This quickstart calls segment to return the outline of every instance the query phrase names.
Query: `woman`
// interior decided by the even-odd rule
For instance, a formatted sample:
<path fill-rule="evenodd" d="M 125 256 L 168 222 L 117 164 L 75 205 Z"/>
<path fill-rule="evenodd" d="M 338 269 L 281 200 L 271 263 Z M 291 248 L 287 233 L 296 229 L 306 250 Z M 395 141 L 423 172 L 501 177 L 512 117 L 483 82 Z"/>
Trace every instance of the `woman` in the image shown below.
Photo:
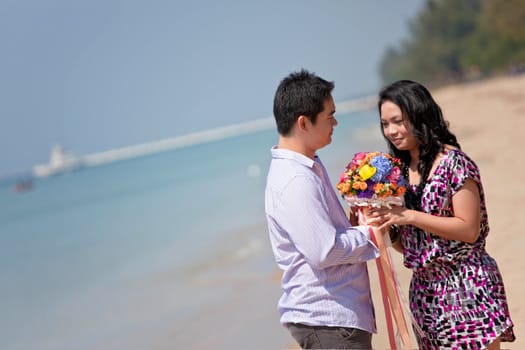
<path fill-rule="evenodd" d="M 414 81 L 402 80 L 385 87 L 380 93 L 378 105 L 383 135 L 393 156 L 400 158 L 405 164 L 405 176 L 409 183 L 405 197 L 406 207 L 374 209 L 367 213 L 367 219 L 377 224 L 380 229 L 392 228 L 401 233 L 398 245 L 404 255 L 404 265 L 414 271 L 410 286 L 410 308 L 424 336 L 416 333 L 420 349 L 464 348 L 473 349 L 500 349 L 500 342 L 514 342 L 513 324 L 510 318 L 502 278 L 495 261 L 485 250 L 485 243 L 489 230 L 485 198 L 478 168 L 475 162 L 462 151 L 456 137 L 449 131 L 440 109 L 427 89 Z"/>

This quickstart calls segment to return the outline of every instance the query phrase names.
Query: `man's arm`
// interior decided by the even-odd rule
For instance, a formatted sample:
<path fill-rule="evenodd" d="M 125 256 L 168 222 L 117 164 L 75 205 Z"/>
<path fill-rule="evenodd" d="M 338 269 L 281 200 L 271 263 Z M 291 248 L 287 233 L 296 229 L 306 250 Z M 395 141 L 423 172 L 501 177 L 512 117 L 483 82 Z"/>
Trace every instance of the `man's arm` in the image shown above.
<path fill-rule="evenodd" d="M 333 224 L 322 186 L 306 176 L 296 176 L 286 185 L 281 195 L 280 207 L 276 212 L 278 216 L 277 220 L 281 226 L 289 235 L 291 240 L 312 267 L 322 269 L 331 266 L 363 262 L 378 257 L 378 250 L 369 239 L 368 229 L 364 226 L 356 227 L 347 227 L 339 232 Z"/>

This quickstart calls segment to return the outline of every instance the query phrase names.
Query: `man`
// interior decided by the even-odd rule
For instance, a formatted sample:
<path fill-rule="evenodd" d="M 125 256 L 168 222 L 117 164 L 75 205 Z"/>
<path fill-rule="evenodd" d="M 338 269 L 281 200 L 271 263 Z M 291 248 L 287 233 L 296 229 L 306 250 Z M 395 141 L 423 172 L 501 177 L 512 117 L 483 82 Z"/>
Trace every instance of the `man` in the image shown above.
<path fill-rule="evenodd" d="M 331 93 L 335 85 L 305 70 L 300 70 L 283 79 L 277 89 L 274 100 L 274 114 L 279 134 L 279 144 L 271 149 L 272 159 L 267 179 L 265 199 L 265 207 L 270 239 L 277 264 L 284 271 L 281 282 L 283 293 L 278 304 L 282 322 L 302 348 L 330 348 L 371 349 L 372 333 L 376 332 L 375 320 L 366 261 L 378 257 L 378 251 L 371 241 L 366 226 L 352 227 L 328 177 L 326 170 L 315 152 L 330 143 L 333 128 L 338 124 L 334 116 L 335 106 Z"/>

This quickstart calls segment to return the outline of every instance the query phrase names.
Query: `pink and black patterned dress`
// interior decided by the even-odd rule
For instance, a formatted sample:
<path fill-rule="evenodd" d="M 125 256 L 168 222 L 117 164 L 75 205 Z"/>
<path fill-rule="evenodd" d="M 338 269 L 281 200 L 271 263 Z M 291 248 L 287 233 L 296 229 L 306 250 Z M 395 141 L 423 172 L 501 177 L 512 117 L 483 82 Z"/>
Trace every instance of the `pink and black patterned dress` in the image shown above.
<path fill-rule="evenodd" d="M 485 243 L 489 230 L 488 220 L 484 194 L 477 165 L 461 150 L 449 150 L 443 157 L 431 178 L 421 187 L 420 211 L 439 216 L 453 216 L 452 197 L 463 185 L 467 178 L 472 178 L 479 186 L 481 200 L 480 204 L 481 216 L 480 234 L 475 244 L 445 239 L 412 226 L 406 226 L 401 229 L 404 251 L 404 265 L 413 270 L 409 296 L 411 310 L 416 321 L 424 332 L 425 338 L 417 334 L 420 349 L 482 349 L 499 337 L 504 341 L 514 341 L 513 325 L 509 313 L 503 281 L 496 262 L 485 250 Z M 417 191 L 418 186 L 410 185 L 409 191 Z"/>

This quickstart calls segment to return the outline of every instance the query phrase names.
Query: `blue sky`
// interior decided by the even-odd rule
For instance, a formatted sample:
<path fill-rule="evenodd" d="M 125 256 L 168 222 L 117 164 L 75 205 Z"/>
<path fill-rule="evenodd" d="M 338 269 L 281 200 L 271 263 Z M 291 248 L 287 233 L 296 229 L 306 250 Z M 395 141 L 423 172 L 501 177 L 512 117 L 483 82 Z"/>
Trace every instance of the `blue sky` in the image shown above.
<path fill-rule="evenodd" d="M 424 0 L 372 0 L 368 1 L 350 0 L 221 1 L 97 0 L 0 0 L 0 41 L 2 48 L 0 59 L 0 176 L 31 170 L 33 165 L 47 162 L 51 146 L 57 143 L 79 155 L 182 135 L 191 132 L 271 116 L 273 95 L 278 82 L 291 71 L 306 68 L 336 83 L 334 98 L 339 101 L 376 92 L 380 87 L 378 63 L 386 48 L 397 45 L 408 36 L 407 20 L 415 17 Z"/>

